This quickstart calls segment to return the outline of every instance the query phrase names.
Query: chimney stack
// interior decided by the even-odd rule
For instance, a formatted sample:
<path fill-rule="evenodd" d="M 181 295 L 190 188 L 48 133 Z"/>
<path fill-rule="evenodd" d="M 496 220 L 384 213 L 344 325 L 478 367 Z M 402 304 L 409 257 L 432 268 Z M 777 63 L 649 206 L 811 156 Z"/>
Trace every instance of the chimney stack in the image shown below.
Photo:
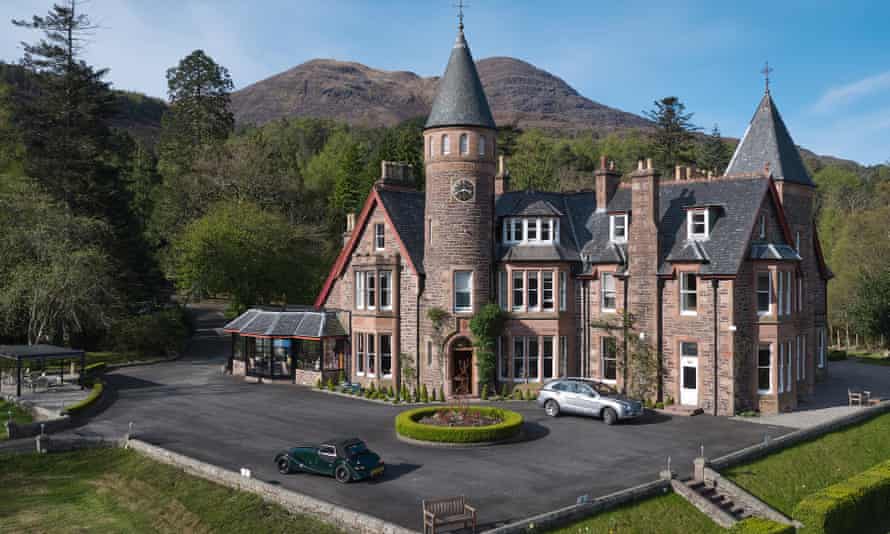
<path fill-rule="evenodd" d="M 506 165 L 505 155 L 499 155 L 498 160 L 498 171 L 495 180 L 495 195 L 502 195 L 510 190 L 510 175 L 509 170 Z"/>
<path fill-rule="evenodd" d="M 401 187 L 413 188 L 416 186 L 414 179 L 413 165 L 407 163 L 382 160 L 381 163 L 381 177 L 379 181 L 382 185 L 389 185 Z"/>
<path fill-rule="evenodd" d="M 632 186 L 631 205 L 633 220 L 629 230 L 628 249 L 628 274 L 633 290 L 629 294 L 628 310 L 637 322 L 636 327 L 641 333 L 645 333 L 646 343 L 656 343 L 660 310 L 659 305 L 658 271 L 660 267 L 660 243 L 659 228 L 660 216 L 659 201 L 660 177 L 658 171 L 653 167 L 651 159 L 646 159 L 645 166 L 641 160 L 631 177 Z"/>
<path fill-rule="evenodd" d="M 610 162 L 607 167 L 607 156 L 601 156 L 599 168 L 595 172 L 596 206 L 597 211 L 605 211 L 608 205 L 619 185 L 621 176 L 614 168 L 614 162 Z"/>

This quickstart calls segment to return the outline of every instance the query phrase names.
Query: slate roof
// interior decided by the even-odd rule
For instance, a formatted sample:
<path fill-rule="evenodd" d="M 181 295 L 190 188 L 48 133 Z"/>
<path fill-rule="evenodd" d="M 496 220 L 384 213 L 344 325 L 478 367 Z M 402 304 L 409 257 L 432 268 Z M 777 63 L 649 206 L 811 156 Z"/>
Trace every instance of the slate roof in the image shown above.
<path fill-rule="evenodd" d="M 423 273 L 424 241 L 424 225 L 425 197 L 423 192 L 379 188 L 378 194 L 410 257 L 411 261 L 419 273 Z"/>
<path fill-rule="evenodd" d="M 459 32 L 443 77 L 439 81 L 438 90 L 425 126 L 427 128 L 450 126 L 476 126 L 494 129 L 496 126 L 472 56 L 462 30 Z"/>
<path fill-rule="evenodd" d="M 801 261 L 802 259 L 798 252 L 792 247 L 786 244 L 762 243 L 756 243 L 751 245 L 750 259 L 755 260 L 767 260 L 790 261 Z"/>
<path fill-rule="evenodd" d="M 81 350 L 42 344 L 34 345 L 0 345 L 0 357 L 11 359 L 20 360 L 32 358 L 39 359 L 60 359 L 78 357 L 82 356 L 85 352 Z"/>
<path fill-rule="evenodd" d="M 338 318 L 336 313 L 331 311 L 316 311 L 306 308 L 286 308 L 282 310 L 276 310 L 253 308 L 248 310 L 224 326 L 224 331 L 244 335 L 280 337 L 296 337 L 313 338 L 332 337 L 345 335 L 346 331 Z"/>
<path fill-rule="evenodd" d="M 498 259 L 502 261 L 580 261 L 580 248 L 574 226 L 578 221 L 574 221 L 569 206 L 571 197 L 580 194 L 524 191 L 511 191 L 498 196 L 495 201 L 495 213 L 498 221 L 507 216 L 521 217 L 530 216 L 557 217 L 560 221 L 560 242 L 551 244 L 529 244 L 507 245 L 499 244 L 497 250 Z M 585 198 L 595 203 L 595 194 L 581 193 Z"/>
<path fill-rule="evenodd" d="M 791 137 L 769 92 L 767 92 L 762 99 L 726 170 L 726 175 L 733 175 L 763 173 L 765 165 L 769 164 L 769 171 L 775 180 L 792 182 L 811 186 L 815 186 Z"/>

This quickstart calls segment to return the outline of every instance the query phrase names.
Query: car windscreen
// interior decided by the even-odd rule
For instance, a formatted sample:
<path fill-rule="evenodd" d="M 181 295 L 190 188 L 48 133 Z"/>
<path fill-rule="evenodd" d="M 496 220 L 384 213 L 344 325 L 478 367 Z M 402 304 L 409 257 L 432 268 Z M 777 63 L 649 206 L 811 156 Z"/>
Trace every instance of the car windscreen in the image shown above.
<path fill-rule="evenodd" d="M 346 455 L 349 457 L 358 456 L 368 452 L 366 445 L 362 442 L 357 442 L 347 446 L 345 449 Z"/>
<path fill-rule="evenodd" d="M 617 392 L 614 388 L 609 385 L 601 383 L 595 382 L 588 383 L 595 389 L 595 391 L 601 395 L 608 396 L 612 396 L 617 394 Z"/>

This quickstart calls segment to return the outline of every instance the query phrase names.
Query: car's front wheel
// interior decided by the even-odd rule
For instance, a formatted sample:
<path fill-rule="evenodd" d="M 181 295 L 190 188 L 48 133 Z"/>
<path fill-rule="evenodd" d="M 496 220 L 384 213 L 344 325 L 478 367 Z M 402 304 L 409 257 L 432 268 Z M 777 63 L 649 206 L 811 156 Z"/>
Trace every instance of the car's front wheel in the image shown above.
<path fill-rule="evenodd" d="M 602 417 L 605 424 L 610 425 L 615 424 L 618 420 L 618 416 L 614 409 L 610 408 L 605 408 L 603 411 Z"/>
<path fill-rule="evenodd" d="M 279 473 L 287 475 L 291 473 L 291 468 L 289 460 L 286 458 L 280 458 L 277 463 Z"/>
<path fill-rule="evenodd" d="M 348 483 L 351 479 L 351 474 L 348 468 L 344 465 L 341 465 L 336 468 L 335 473 L 335 478 L 338 482 L 343 483 Z"/>
<path fill-rule="evenodd" d="M 551 417 L 557 417 L 560 412 L 560 408 L 557 402 L 553 400 L 548 400 L 544 406 L 546 414 Z"/>

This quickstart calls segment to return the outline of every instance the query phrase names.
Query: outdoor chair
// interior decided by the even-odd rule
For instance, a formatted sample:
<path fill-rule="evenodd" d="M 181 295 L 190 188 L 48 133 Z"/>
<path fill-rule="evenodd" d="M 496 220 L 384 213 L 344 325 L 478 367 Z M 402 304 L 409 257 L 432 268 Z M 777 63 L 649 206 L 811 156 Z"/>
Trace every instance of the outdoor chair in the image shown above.
<path fill-rule="evenodd" d="M 466 504 L 466 498 L 462 496 L 431 500 L 423 500 L 424 534 L 435 534 L 438 527 L 445 526 L 460 525 L 464 528 L 472 528 L 472 532 L 476 533 L 477 519 L 476 509 Z"/>
<path fill-rule="evenodd" d="M 849 405 L 852 406 L 857 403 L 860 407 L 863 406 L 863 393 L 859 392 L 854 392 L 848 388 L 848 397 Z"/>

